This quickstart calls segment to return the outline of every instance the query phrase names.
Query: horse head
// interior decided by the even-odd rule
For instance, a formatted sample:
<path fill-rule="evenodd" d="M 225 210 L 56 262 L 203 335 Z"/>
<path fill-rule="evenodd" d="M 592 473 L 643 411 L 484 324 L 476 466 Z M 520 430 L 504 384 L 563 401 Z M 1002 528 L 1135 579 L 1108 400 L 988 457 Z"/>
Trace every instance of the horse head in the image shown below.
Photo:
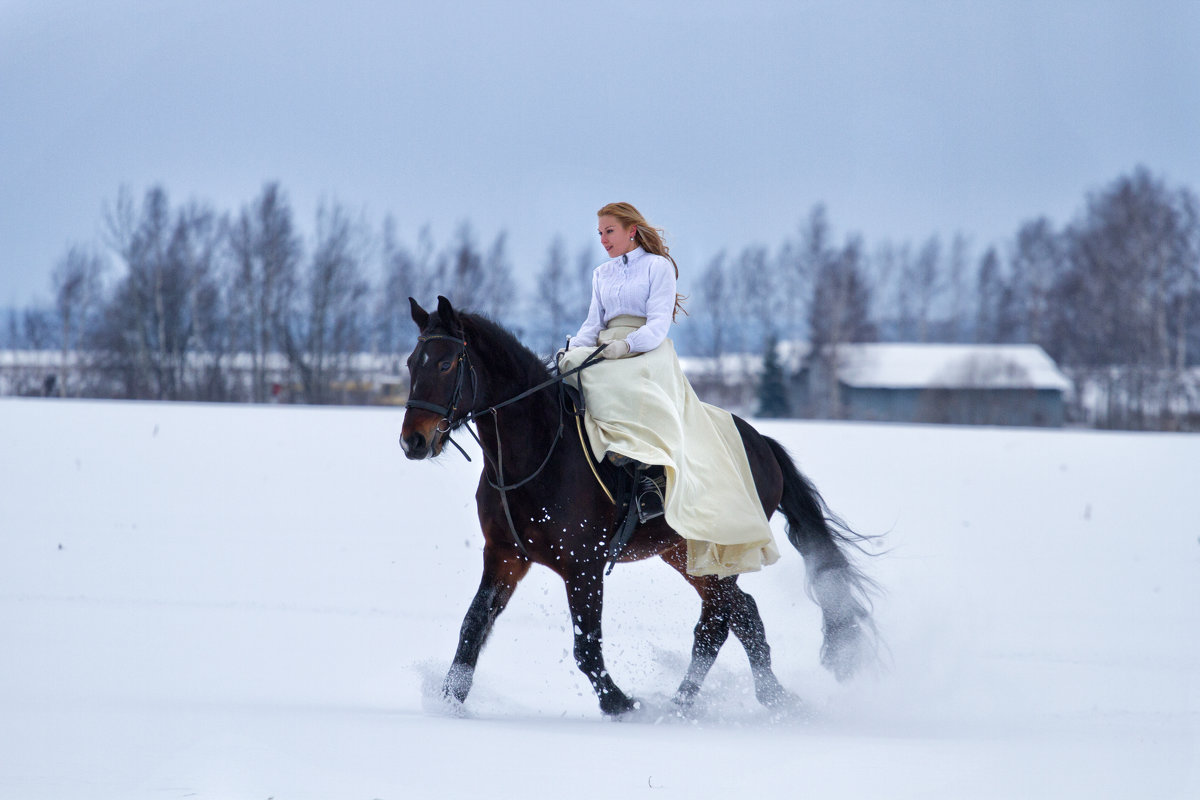
<path fill-rule="evenodd" d="M 410 389 L 401 434 L 401 445 L 408 459 L 420 460 L 440 455 L 451 431 L 464 422 L 477 399 L 478 383 L 470 357 L 461 318 L 447 298 L 439 296 L 437 310 L 432 313 L 426 311 L 411 297 L 412 318 L 420 330 L 417 344 L 407 360 L 410 377 Z"/>

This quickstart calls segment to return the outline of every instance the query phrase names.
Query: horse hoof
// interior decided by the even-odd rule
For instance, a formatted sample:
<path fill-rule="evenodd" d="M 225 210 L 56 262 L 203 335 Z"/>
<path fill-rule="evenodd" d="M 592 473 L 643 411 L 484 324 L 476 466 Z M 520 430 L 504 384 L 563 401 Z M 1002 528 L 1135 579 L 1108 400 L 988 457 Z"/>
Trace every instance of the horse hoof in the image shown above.
<path fill-rule="evenodd" d="M 700 690 L 700 686 L 692 680 L 686 680 L 682 682 L 672 700 L 681 710 L 686 710 L 691 708 L 695 702 Z"/>
<path fill-rule="evenodd" d="M 824 643 L 821 654 L 821 664 L 833 674 L 839 682 L 844 682 L 854 676 L 869 661 L 869 643 L 861 625 L 856 620 L 848 623 L 826 626 Z"/>
<path fill-rule="evenodd" d="M 473 668 L 463 665 L 453 665 L 448 672 L 443 682 L 442 691 L 444 699 L 449 703 L 456 702 L 461 705 L 465 700 L 470 690 L 473 680 Z"/>
<path fill-rule="evenodd" d="M 603 713 L 611 717 L 618 717 L 641 710 L 642 706 L 641 702 L 634 698 L 631 698 L 622 694 L 618 697 L 609 696 L 601 700 L 601 709 Z"/>
<path fill-rule="evenodd" d="M 799 708 L 801 704 L 800 698 L 780 685 L 765 690 L 756 690 L 756 698 L 764 707 L 776 711 L 785 711 Z"/>

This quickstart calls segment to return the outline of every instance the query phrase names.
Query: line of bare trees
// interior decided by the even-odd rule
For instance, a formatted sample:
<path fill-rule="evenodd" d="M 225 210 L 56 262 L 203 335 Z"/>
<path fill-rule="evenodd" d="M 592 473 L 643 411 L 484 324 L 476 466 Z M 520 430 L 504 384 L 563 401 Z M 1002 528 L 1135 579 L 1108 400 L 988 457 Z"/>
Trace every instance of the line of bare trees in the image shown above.
<path fill-rule="evenodd" d="M 814 207 L 795 235 L 771 254 L 761 248 L 748 248 L 734 257 L 717 254 L 701 277 L 699 293 L 706 312 L 698 317 L 696 349 L 707 355 L 754 348 L 758 342 L 792 338 L 807 340 L 817 367 L 832 375 L 842 344 L 872 341 L 1031 343 L 1043 346 L 1076 384 L 1070 410 L 1074 420 L 1101 427 L 1200 430 L 1200 201 L 1191 189 L 1172 187 L 1142 167 L 1087 195 L 1082 212 L 1061 228 L 1042 216 L 1023 223 L 1010 241 L 986 247 L 977 258 L 967 237 L 955 235 L 948 244 L 934 235 L 917 244 L 883 242 L 869 251 L 860 235 L 852 234 L 837 242 L 823 206 Z M 838 382 L 830 381 L 830 397 L 811 398 L 818 410 L 839 408 Z"/>
<path fill-rule="evenodd" d="M 138 204 L 126 189 L 105 213 L 105 245 L 117 266 L 114 277 L 107 258 L 94 248 L 73 247 L 53 271 L 54 309 L 9 313 L 9 347 L 61 348 L 63 369 L 56 384 L 57 393 L 135 398 L 267 402 L 279 389 L 279 359 L 285 359 L 288 382 L 298 384 L 297 399 L 313 404 L 333 401 L 330 386 L 350 374 L 349 360 L 363 352 L 397 353 L 406 348 L 411 336 L 407 297 L 435 286 L 494 316 L 514 303 L 515 289 L 502 235 L 484 253 L 476 244 L 470 226 L 463 224 L 448 247 L 436 252 L 426 233 L 412 250 L 398 243 L 390 220 L 379 237 L 338 203 L 319 207 L 311 241 L 306 242 L 297 230 L 291 205 L 278 184 L 269 183 L 254 200 L 235 213 L 220 213 L 198 202 L 173 208 L 163 187 L 152 187 Z M 234 356 L 250 359 L 250 380 L 233 381 L 228 366 Z M 377 292 L 373 290 L 376 258 L 382 257 L 383 276 Z"/>
<path fill-rule="evenodd" d="M 527 297 L 520 297 L 502 233 L 485 247 L 465 223 L 440 247 L 425 228 L 411 241 L 402 241 L 391 218 L 377 231 L 336 204 L 323 204 L 308 240 L 299 233 L 287 195 L 273 182 L 239 211 L 222 213 L 202 203 L 172 206 L 163 187 L 152 187 L 138 204 L 125 189 L 105 214 L 105 249 L 73 247 L 53 270 L 54 308 L 9 312 L 7 346 L 23 346 L 90 354 L 92 374 L 103 374 L 105 387 L 60 384 L 59 391 L 147 398 L 268 401 L 272 392 L 269 360 L 284 358 L 305 402 L 330 402 L 330 388 L 356 352 L 407 353 L 412 339 L 407 296 L 431 300 L 437 293 L 508 323 L 536 350 L 550 354 L 586 315 L 590 272 L 597 260 L 593 242 L 573 253 L 561 237 L 550 242 Z M 777 247 L 754 246 L 713 254 L 704 264 L 682 264 L 681 286 L 691 317 L 673 334 L 682 352 L 705 356 L 762 351 L 766 341 L 805 340 L 814 358 L 835 363 L 840 345 L 862 341 L 1031 342 L 1043 346 L 1077 382 L 1077 416 L 1087 407 L 1093 424 L 1121 427 L 1196 427 L 1186 419 L 1200 403 L 1200 205 L 1195 194 L 1139 168 L 1088 195 L 1078 216 L 1060 228 L 1046 218 L 1030 219 L 1008 240 L 976 251 L 966 236 L 868 244 L 860 234 L 836 235 L 826 210 L 818 204 Z M 246 387 L 230 381 L 225 365 L 234 354 L 251 358 L 253 378 Z"/>

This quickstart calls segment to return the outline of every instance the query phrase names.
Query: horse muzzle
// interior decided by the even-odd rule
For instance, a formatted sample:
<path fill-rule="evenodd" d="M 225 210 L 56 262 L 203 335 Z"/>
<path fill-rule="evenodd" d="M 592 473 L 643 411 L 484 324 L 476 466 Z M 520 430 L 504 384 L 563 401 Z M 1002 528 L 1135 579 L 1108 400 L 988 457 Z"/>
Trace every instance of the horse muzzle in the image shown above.
<path fill-rule="evenodd" d="M 423 425 L 413 424 L 406 420 L 401 433 L 400 444 L 406 457 L 411 460 L 419 460 L 436 457 L 440 454 L 443 448 L 446 435 L 446 431 L 442 430 L 441 420 Z"/>

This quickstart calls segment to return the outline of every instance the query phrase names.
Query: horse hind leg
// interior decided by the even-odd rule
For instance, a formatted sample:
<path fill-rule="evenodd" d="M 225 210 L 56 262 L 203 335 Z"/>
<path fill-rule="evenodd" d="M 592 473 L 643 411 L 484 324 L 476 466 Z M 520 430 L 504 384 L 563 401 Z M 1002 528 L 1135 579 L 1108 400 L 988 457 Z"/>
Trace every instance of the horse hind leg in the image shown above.
<path fill-rule="evenodd" d="M 711 576 L 692 576 L 687 573 L 685 557 L 679 549 L 663 556 L 699 593 L 702 603 L 700 619 L 695 627 L 691 661 L 687 672 L 674 697 L 675 702 L 685 708 L 692 706 L 721 648 L 732 631 L 743 646 L 749 659 L 757 698 L 764 706 L 777 707 L 794 703 L 796 698 L 781 685 L 772 669 L 770 647 L 766 640 L 765 629 L 755 600 L 737 585 L 736 576 L 722 579 Z"/>
<path fill-rule="evenodd" d="M 727 604 L 732 610 L 730 620 L 732 630 L 745 649 L 749 660 L 754 681 L 756 698 L 764 706 L 775 708 L 790 706 L 798 703 L 798 698 L 786 689 L 779 681 L 772 668 L 770 647 L 766 639 L 765 627 L 754 598 L 739 587 L 736 576 L 721 580 L 722 588 L 728 597 Z"/>
<path fill-rule="evenodd" d="M 682 543 L 662 553 L 661 558 L 674 569 L 696 590 L 701 600 L 700 618 L 693 630 L 693 643 L 689 667 L 673 698 L 675 703 L 685 709 L 692 706 L 721 648 L 729 636 L 730 628 L 728 617 L 721 605 L 716 602 L 717 582 L 715 578 L 689 575 L 686 568 L 686 543 Z"/>
<path fill-rule="evenodd" d="M 727 616 L 717 603 L 709 601 L 705 591 L 701 591 L 702 602 L 701 615 L 695 627 L 691 659 L 686 675 L 677 690 L 674 700 L 678 705 L 686 708 L 693 704 L 708 673 L 715 662 L 720 649 L 728 638 L 730 631 L 730 625 Z"/>

